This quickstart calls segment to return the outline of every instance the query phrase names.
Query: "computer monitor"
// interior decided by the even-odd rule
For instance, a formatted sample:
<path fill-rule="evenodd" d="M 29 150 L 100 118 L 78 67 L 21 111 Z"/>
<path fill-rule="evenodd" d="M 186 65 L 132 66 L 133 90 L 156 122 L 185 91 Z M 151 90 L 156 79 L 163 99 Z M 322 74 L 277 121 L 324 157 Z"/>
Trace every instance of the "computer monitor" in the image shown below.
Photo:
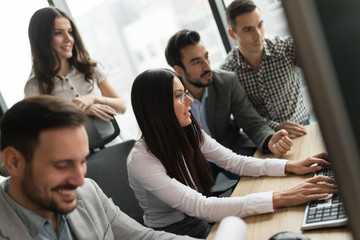
<path fill-rule="evenodd" d="M 360 157 L 359 153 L 360 145 L 360 36 L 360 0 L 282 0 L 290 29 L 296 45 L 300 63 L 303 69 L 309 92 L 321 130 L 326 148 L 335 173 L 335 177 L 339 186 L 340 194 L 343 199 L 349 220 L 349 225 L 353 235 L 354 239 L 360 239 Z"/>
<path fill-rule="evenodd" d="M 7 111 L 7 106 L 2 96 L 1 92 L 0 91 L 0 118 L 1 118 L 3 114 Z"/>

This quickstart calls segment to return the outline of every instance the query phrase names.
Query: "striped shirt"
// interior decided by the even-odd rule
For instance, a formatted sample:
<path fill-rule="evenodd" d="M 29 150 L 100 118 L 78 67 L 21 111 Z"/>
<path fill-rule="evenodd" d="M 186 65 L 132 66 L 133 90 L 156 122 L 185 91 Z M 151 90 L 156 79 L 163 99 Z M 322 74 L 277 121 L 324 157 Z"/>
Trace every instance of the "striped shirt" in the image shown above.
<path fill-rule="evenodd" d="M 274 128 L 281 123 L 289 120 L 301 124 L 305 124 L 310 120 L 310 115 L 304 101 L 304 97 L 301 90 L 302 78 L 302 73 L 296 58 L 294 42 L 291 38 L 287 38 L 283 39 L 278 37 L 264 39 L 264 52 L 261 65 L 257 71 L 246 63 L 237 47 L 233 48 L 229 53 L 224 64 L 220 67 L 225 70 L 236 72 L 240 81 L 247 93 L 249 98 L 260 115 L 267 119 L 270 127 Z"/>

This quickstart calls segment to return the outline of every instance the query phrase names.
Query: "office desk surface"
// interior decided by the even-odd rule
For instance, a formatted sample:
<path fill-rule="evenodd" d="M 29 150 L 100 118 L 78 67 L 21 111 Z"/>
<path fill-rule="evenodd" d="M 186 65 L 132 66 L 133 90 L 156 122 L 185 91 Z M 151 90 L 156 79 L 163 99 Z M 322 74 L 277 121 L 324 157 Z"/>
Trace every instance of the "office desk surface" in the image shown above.
<path fill-rule="evenodd" d="M 300 230 L 306 205 L 302 205 L 297 207 L 282 208 L 276 209 L 274 213 L 265 214 L 247 217 L 243 219 L 247 225 L 247 240 L 263 240 L 268 239 L 276 233 L 284 231 L 289 231 L 301 233 L 307 236 L 312 240 L 326 239 L 327 240 L 348 240 L 352 239 L 351 235 L 346 227 L 342 227 L 319 230 L 302 231 Z M 314 174 L 299 176 L 290 173 L 287 177 L 261 177 L 257 178 L 251 177 L 242 177 L 234 191 L 232 196 L 243 196 L 254 192 L 275 191 L 285 190 L 295 186 Z M 306 127 L 308 134 L 292 140 L 294 144 L 291 151 L 281 158 L 292 160 L 302 159 L 318 153 L 325 152 L 321 134 L 317 124 L 313 124 Z M 216 223 L 213 228 L 207 239 L 213 240 L 219 223 Z M 271 154 L 264 155 L 256 151 L 254 157 L 263 158 L 276 157 Z"/>

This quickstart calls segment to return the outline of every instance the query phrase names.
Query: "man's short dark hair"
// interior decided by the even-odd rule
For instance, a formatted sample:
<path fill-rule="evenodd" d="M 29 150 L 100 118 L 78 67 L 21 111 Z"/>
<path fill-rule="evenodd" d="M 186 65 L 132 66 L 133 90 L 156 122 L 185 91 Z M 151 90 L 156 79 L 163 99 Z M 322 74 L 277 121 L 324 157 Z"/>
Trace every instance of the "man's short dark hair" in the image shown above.
<path fill-rule="evenodd" d="M 168 64 L 173 68 L 176 64 L 184 69 L 185 69 L 183 64 L 182 62 L 181 49 L 182 49 L 189 45 L 194 45 L 200 42 L 200 36 L 198 32 L 185 29 L 179 31 L 171 37 L 168 41 L 168 43 L 165 50 L 165 56 Z"/>
<path fill-rule="evenodd" d="M 249 0 L 234 0 L 226 9 L 226 14 L 227 22 L 229 26 L 232 30 L 235 30 L 236 26 L 235 18 L 239 15 L 243 14 L 244 13 L 248 13 L 254 11 L 257 7 L 253 1 Z"/>
<path fill-rule="evenodd" d="M 45 130 L 56 129 L 66 127 L 77 127 L 85 124 L 87 117 L 85 113 L 73 103 L 60 98 L 48 95 L 39 95 L 32 97 L 26 98 L 12 106 L 2 117 L 0 125 L 1 138 L 1 151 L 10 146 L 16 149 L 25 157 L 26 161 L 32 161 L 34 151 L 39 142 L 39 134 Z"/>

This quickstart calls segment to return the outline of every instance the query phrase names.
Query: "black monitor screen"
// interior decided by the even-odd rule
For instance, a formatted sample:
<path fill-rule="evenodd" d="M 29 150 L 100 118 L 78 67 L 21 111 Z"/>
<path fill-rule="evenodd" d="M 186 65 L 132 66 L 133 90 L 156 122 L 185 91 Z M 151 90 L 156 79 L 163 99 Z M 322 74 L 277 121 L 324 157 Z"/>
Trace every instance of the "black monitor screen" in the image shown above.
<path fill-rule="evenodd" d="M 296 44 L 298 55 L 319 124 L 327 151 L 335 173 L 336 180 L 339 186 L 339 192 L 343 199 L 354 239 L 360 239 L 360 153 L 360 82 L 359 78 L 360 70 L 360 0 L 283 0 L 283 4 L 290 28 Z"/>
<path fill-rule="evenodd" d="M 320 18 L 321 23 L 328 46 L 332 61 L 333 61 L 338 80 L 338 85 L 340 88 L 341 94 L 345 104 L 351 125 L 357 144 L 358 149 L 360 149 L 360 71 L 360 1 L 348 0 L 339 1 L 329 0 L 316 0 L 316 4 Z"/>

